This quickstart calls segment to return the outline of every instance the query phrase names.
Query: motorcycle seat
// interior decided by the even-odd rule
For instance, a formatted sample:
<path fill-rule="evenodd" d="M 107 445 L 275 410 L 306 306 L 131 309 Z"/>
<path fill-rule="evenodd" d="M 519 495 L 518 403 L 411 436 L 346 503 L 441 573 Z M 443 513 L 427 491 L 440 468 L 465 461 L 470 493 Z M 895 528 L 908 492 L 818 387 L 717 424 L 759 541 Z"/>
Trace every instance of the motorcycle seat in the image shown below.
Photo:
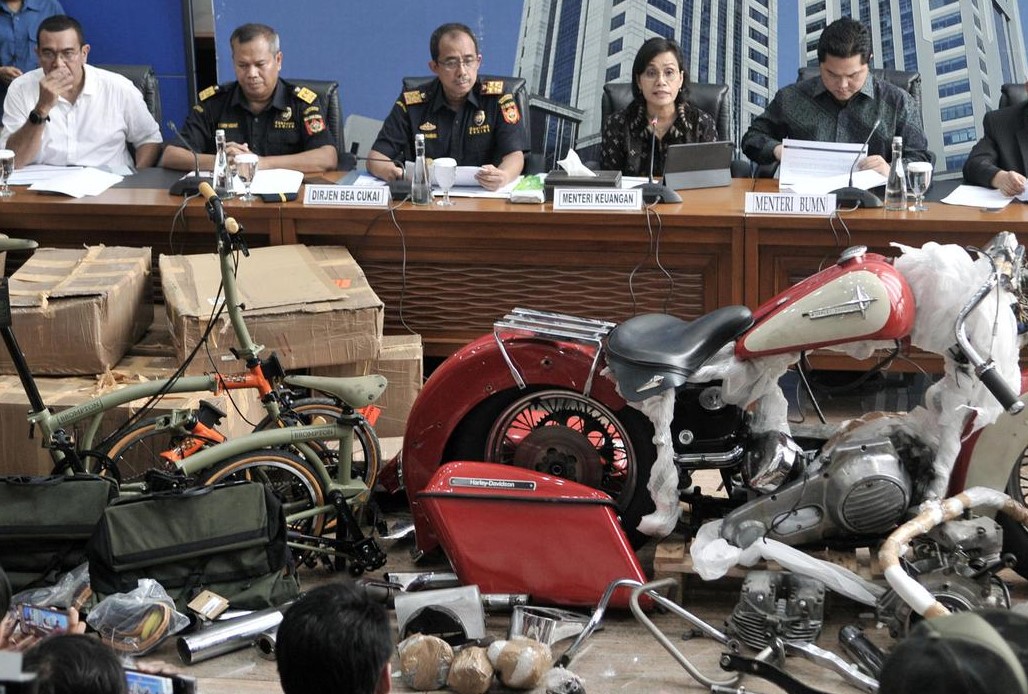
<path fill-rule="evenodd" d="M 736 338 L 754 323 L 750 309 L 744 306 L 727 306 L 706 314 L 691 322 L 665 314 L 645 314 L 631 318 L 615 327 L 606 339 L 607 361 L 621 388 L 623 397 L 633 400 L 644 398 L 671 387 L 678 387 L 726 344 Z M 663 377 L 656 391 L 646 392 L 646 385 L 652 382 L 655 371 Z"/>

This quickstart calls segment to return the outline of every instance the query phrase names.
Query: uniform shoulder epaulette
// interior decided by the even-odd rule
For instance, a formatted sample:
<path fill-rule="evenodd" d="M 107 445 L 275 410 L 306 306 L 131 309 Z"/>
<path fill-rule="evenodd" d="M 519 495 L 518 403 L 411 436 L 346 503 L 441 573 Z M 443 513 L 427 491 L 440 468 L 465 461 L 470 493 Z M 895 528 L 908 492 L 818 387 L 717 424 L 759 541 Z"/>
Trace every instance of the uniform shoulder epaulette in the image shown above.
<path fill-rule="evenodd" d="M 484 95 L 498 95 L 504 93 L 504 80 L 489 80 L 483 82 L 480 93 Z"/>
<path fill-rule="evenodd" d="M 420 89 L 416 90 L 405 91 L 403 94 L 403 98 L 404 104 L 408 106 L 423 103 L 425 99 L 424 93 Z"/>
<path fill-rule="evenodd" d="M 305 86 L 298 86 L 294 88 L 294 95 L 302 101 L 308 104 L 314 103 L 317 98 L 317 93 Z"/>
<path fill-rule="evenodd" d="M 198 98 L 201 102 L 206 100 L 218 93 L 220 90 L 220 85 L 213 85 L 199 92 Z"/>

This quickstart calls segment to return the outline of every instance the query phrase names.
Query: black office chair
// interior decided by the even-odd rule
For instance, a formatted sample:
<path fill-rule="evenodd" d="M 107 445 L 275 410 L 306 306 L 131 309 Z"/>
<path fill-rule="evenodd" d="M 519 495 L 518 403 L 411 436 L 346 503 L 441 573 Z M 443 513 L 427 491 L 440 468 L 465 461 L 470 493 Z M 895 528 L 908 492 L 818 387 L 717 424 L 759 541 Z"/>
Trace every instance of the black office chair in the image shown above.
<path fill-rule="evenodd" d="M 162 110 L 160 92 L 158 79 L 152 65 L 138 65 L 102 64 L 95 67 L 119 74 L 129 79 L 141 92 L 148 109 L 158 124 L 162 124 Z"/>
<path fill-rule="evenodd" d="M 514 98 L 519 110 L 524 128 L 530 139 L 531 130 L 529 116 L 530 116 L 526 80 L 521 77 L 502 76 L 479 74 L 478 79 L 482 82 L 494 80 L 504 80 Z M 403 78 L 403 92 L 410 91 L 423 87 L 433 80 L 435 76 L 408 76 Z M 542 172 L 543 155 L 531 152 L 526 153 L 524 170 L 525 174 Z"/>
<path fill-rule="evenodd" d="M 1024 83 L 1004 83 L 1001 88 L 1001 94 L 999 104 L 999 108 L 1021 104 L 1028 102 L 1028 93 Z"/>
<path fill-rule="evenodd" d="M 305 86 L 319 95 L 324 103 L 326 111 L 325 117 L 328 128 L 334 138 L 339 158 L 339 169 L 347 170 L 344 166 L 344 157 L 347 153 L 345 146 L 341 100 L 339 93 L 339 82 L 331 80 L 294 79 L 287 79 L 288 82 L 296 86 Z M 352 164 L 349 168 L 353 168 Z"/>
<path fill-rule="evenodd" d="M 915 71 L 903 71 L 888 69 L 872 69 L 870 74 L 887 81 L 907 91 L 913 99 L 919 121 L 918 125 L 923 127 L 922 112 L 922 89 L 920 73 Z M 803 66 L 798 69 L 797 83 L 813 77 L 817 77 L 820 73 L 819 66 Z"/>

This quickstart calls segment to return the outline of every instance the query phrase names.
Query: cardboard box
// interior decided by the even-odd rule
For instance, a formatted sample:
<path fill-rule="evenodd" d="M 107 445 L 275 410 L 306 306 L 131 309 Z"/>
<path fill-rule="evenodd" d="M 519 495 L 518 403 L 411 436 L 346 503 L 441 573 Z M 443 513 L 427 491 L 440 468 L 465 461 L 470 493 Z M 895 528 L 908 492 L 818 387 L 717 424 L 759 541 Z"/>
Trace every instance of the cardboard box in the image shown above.
<path fill-rule="evenodd" d="M 378 354 L 383 327 L 384 305 L 368 284 L 363 272 L 345 247 L 291 245 L 252 249 L 250 256 L 240 259 L 237 281 L 246 324 L 255 342 L 276 353 L 285 369 L 294 369 L 349 363 L 376 358 Z M 162 285 L 176 356 L 182 361 L 206 330 L 221 281 L 218 257 L 213 254 L 182 256 L 161 256 L 159 260 Z M 228 350 L 237 343 L 227 313 L 223 313 L 207 341 L 216 358 L 232 358 Z M 206 359 L 198 359 L 192 367 L 202 373 Z"/>
<path fill-rule="evenodd" d="M 35 375 L 97 375 L 114 366 L 133 343 L 144 334 L 152 318 L 151 249 L 143 248 L 93 246 L 79 249 L 38 249 L 10 279 L 13 328 L 29 366 Z M 0 374 L 14 374 L 13 364 L 5 349 L 0 354 Z"/>
<path fill-rule="evenodd" d="M 400 437 L 404 435 L 408 414 L 423 384 L 423 349 L 420 335 L 383 336 L 380 355 L 376 359 L 328 367 L 318 367 L 311 369 L 312 375 L 331 376 L 357 376 L 378 373 L 388 378 L 388 385 L 382 396 L 376 403 L 382 410 L 375 427 L 378 438 Z"/>
<path fill-rule="evenodd" d="M 38 428 L 30 440 L 27 419 L 30 406 L 17 376 L 0 376 L 0 450 L 0 475 L 21 474 L 42 475 L 51 473 L 52 463 L 48 450 L 43 449 Z M 168 377 L 178 366 L 173 358 L 147 357 L 126 357 L 112 370 L 98 377 L 36 378 L 43 402 L 57 411 L 78 405 L 110 390 L 115 390 L 128 384 Z M 265 415 L 255 391 L 233 391 L 231 395 L 242 414 L 238 413 L 227 394 L 216 396 L 209 392 L 169 394 L 151 411 L 153 416 L 166 414 L 175 409 L 195 408 L 201 400 L 207 400 L 227 414 L 218 429 L 228 437 L 243 435 L 252 430 L 251 421 L 254 425 Z M 101 437 L 113 431 L 143 404 L 143 399 L 126 404 L 107 413 L 100 431 Z M 88 420 L 78 424 L 84 428 Z"/>

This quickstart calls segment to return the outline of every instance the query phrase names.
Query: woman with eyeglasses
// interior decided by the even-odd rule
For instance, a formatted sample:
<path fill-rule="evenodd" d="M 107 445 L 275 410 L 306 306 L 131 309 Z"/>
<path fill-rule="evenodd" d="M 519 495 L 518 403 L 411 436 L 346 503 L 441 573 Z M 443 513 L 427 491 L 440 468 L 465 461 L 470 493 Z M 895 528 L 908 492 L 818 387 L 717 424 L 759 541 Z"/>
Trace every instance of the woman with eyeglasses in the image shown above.
<path fill-rule="evenodd" d="M 649 176 L 651 169 L 651 143 L 654 136 L 652 171 L 655 176 L 663 175 L 665 158 L 670 144 L 717 141 L 716 127 L 712 116 L 686 102 L 688 78 L 681 49 L 675 41 L 656 36 L 643 43 L 635 57 L 632 70 L 633 101 L 625 108 L 608 116 L 603 126 L 601 152 L 602 170 L 620 170 L 624 175 Z"/>

